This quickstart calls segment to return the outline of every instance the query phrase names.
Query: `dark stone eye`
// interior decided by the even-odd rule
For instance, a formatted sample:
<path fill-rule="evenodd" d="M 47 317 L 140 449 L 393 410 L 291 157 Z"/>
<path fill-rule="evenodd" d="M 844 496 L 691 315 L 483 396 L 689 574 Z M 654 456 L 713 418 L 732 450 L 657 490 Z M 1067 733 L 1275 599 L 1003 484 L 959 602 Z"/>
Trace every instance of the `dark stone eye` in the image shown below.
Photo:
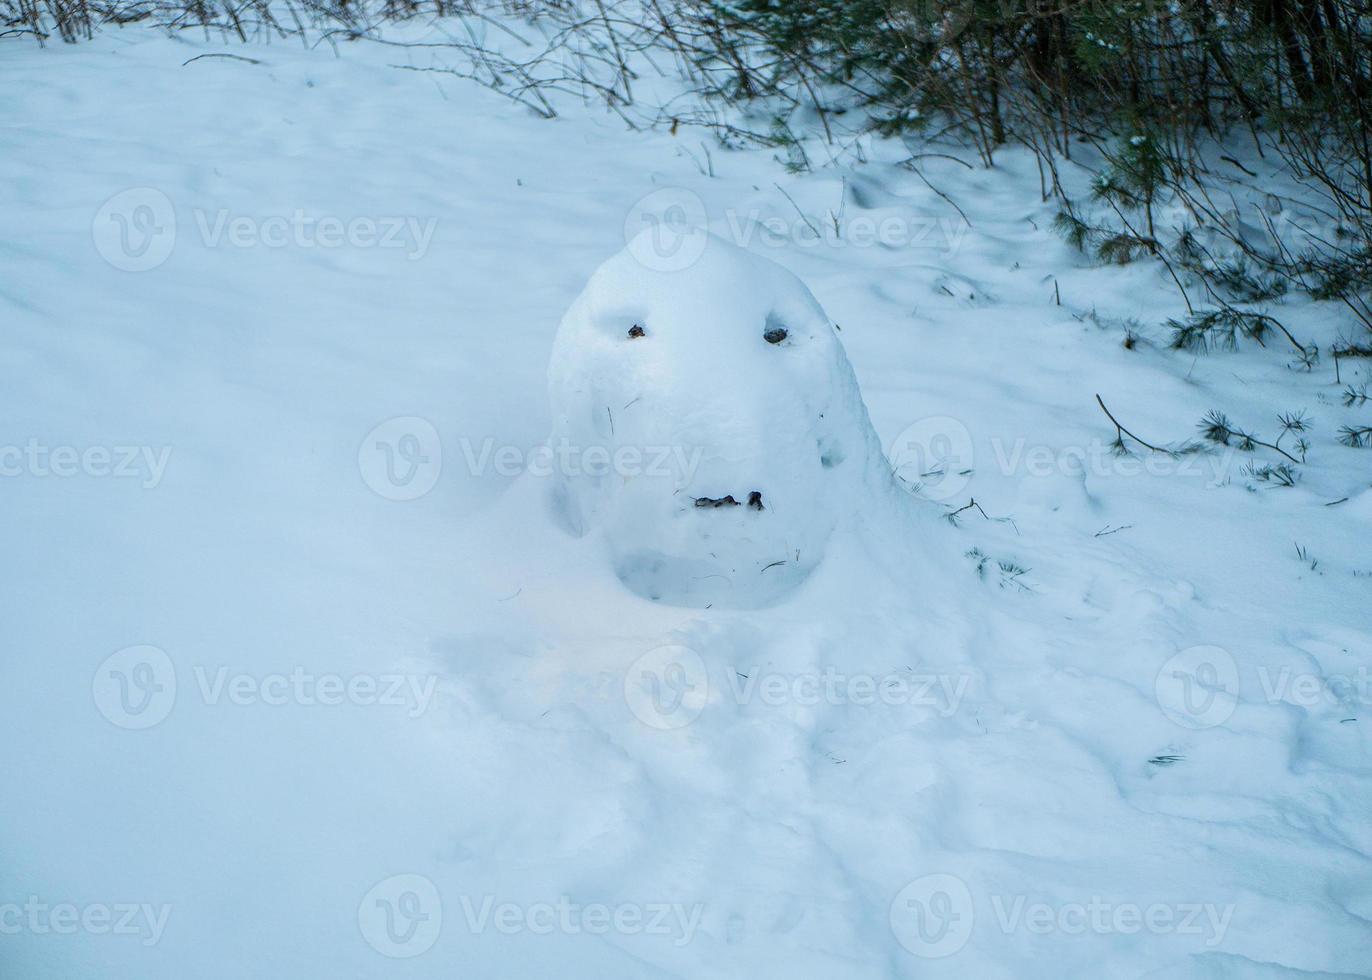
<path fill-rule="evenodd" d="M 641 325 L 637 324 L 632 325 L 628 331 L 628 337 L 632 339 L 641 338 L 645 336 L 645 332 Z"/>
<path fill-rule="evenodd" d="M 779 327 L 774 327 L 766 331 L 763 336 L 766 341 L 771 344 L 778 344 L 785 340 L 788 335 L 787 329 Z"/>

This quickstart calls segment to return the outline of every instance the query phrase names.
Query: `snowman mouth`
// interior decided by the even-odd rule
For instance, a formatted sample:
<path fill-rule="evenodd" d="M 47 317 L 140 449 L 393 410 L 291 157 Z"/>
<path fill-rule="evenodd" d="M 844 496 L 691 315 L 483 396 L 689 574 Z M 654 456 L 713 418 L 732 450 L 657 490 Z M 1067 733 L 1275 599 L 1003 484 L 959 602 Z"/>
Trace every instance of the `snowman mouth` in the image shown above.
<path fill-rule="evenodd" d="M 743 504 L 731 494 L 719 498 L 703 497 L 697 497 L 694 501 L 694 507 L 702 509 L 714 509 L 732 507 L 745 506 L 749 509 L 761 512 L 765 509 L 762 500 L 762 492 L 754 490 L 746 494 L 746 504 Z"/>

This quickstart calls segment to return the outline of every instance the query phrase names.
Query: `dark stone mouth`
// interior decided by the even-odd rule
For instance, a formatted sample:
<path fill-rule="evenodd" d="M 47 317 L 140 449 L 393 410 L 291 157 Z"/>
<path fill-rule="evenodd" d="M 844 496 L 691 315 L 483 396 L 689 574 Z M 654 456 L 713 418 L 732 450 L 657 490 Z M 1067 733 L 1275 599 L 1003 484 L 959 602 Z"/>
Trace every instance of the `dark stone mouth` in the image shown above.
<path fill-rule="evenodd" d="M 715 508 L 744 506 L 731 494 L 720 498 L 700 497 L 695 498 L 694 505 L 698 508 Z M 748 494 L 746 506 L 750 509 L 763 512 L 762 494 L 758 491 L 753 491 Z"/>

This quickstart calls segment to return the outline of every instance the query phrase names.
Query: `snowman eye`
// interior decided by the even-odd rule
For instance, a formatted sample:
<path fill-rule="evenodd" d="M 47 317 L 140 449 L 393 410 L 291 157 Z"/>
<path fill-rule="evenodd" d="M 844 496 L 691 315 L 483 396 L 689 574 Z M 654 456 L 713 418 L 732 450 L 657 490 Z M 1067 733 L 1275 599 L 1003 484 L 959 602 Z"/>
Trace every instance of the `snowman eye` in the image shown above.
<path fill-rule="evenodd" d="M 633 339 L 641 338 L 645 336 L 645 329 L 640 325 L 636 323 L 629 328 L 627 334 L 628 338 Z"/>
<path fill-rule="evenodd" d="M 773 311 L 768 313 L 765 320 L 763 338 L 768 344 L 779 345 L 788 338 L 789 334 L 784 318 L 777 312 Z"/>

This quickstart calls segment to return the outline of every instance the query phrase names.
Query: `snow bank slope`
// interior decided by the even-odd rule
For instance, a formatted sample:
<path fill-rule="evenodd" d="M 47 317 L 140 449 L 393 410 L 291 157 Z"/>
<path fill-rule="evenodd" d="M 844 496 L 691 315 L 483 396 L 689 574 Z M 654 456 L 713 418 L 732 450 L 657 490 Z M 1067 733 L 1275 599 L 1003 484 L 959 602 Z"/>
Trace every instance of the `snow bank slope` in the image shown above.
<path fill-rule="evenodd" d="M 972 227 L 901 162 L 906 148 L 874 142 L 857 172 L 786 177 L 767 153 L 712 153 L 714 178 L 693 136 L 625 133 L 616 121 L 578 112 L 543 122 L 446 75 L 389 69 L 440 65 L 431 48 L 246 48 L 260 65 L 195 54 L 246 53 L 129 30 L 46 51 L 10 40 L 1 70 L 11 109 L 0 161 L 0 408 L 6 541 L 1 668 L 0 971 L 7 977 L 928 977 L 1284 977 L 1368 974 L 1372 889 L 1372 741 L 1368 734 L 1368 457 L 1327 437 L 1352 416 L 1328 374 L 1293 373 L 1271 349 L 1179 359 L 1152 327 L 1181 303 L 1155 267 L 1092 268 L 1050 235 L 1033 160 L 1006 153 L 994 173 L 925 158 L 923 175 L 965 211 Z M 596 535 L 568 536 L 546 512 L 552 478 L 532 460 L 552 428 L 545 377 L 558 323 L 598 264 L 641 229 L 638 201 L 669 186 L 697 199 L 711 232 L 790 269 L 834 318 L 874 426 L 900 475 L 958 517 L 912 525 L 860 512 L 861 534 L 837 529 L 810 575 L 772 605 L 744 612 L 676 607 L 639 597 L 616 577 Z M 1117 460 L 1095 394 L 1145 439 L 1181 439 L 1211 407 L 1263 431 L 1273 406 L 1311 409 L 1319 448 L 1296 488 L 1272 490 L 1244 474 L 1245 454 Z M 1289 303 L 1283 322 L 1326 347 L 1340 324 L 1329 308 Z M 126 930 L 100 929 L 102 907 L 135 905 Z M 51 907 L 93 912 L 73 932 Z M 1111 317 L 1141 320 L 1131 348 Z"/>

